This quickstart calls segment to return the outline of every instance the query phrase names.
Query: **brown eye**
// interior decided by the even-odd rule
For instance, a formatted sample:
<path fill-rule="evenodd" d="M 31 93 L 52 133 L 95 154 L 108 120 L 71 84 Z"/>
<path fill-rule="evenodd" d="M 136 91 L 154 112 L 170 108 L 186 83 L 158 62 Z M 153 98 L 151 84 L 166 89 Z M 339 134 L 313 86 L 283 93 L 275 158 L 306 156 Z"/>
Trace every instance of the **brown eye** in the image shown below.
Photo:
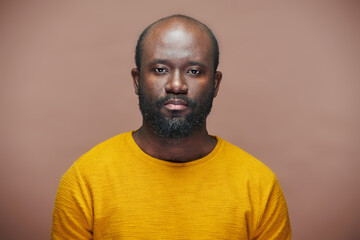
<path fill-rule="evenodd" d="M 155 68 L 154 71 L 158 73 L 162 73 L 166 71 L 165 70 L 164 68 Z"/>
<path fill-rule="evenodd" d="M 188 72 L 194 75 L 196 75 L 200 74 L 200 71 L 195 69 L 192 69 Z"/>

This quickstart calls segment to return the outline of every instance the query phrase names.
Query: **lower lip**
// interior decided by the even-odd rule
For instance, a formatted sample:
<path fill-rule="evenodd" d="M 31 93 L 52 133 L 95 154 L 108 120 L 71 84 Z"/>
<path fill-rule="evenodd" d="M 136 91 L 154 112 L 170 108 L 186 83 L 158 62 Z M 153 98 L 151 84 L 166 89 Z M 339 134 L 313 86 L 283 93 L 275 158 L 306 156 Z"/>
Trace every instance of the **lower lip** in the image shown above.
<path fill-rule="evenodd" d="M 165 107 L 169 110 L 183 110 L 187 107 L 186 105 L 178 104 L 166 104 Z"/>

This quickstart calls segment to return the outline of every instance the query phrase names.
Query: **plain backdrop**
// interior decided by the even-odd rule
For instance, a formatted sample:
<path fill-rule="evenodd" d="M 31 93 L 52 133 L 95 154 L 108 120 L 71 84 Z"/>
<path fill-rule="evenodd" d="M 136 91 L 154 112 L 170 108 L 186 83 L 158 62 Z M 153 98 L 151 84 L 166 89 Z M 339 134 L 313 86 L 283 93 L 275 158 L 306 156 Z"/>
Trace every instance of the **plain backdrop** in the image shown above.
<path fill-rule="evenodd" d="M 1 1 L 0 3 L 0 199 L 0 239 L 9 240 L 16 239 L 39 240 L 50 238 L 51 219 L 54 200 L 60 178 L 73 162 L 95 145 L 115 135 L 138 128 L 141 123 L 137 97 L 134 93 L 130 71 L 134 64 L 134 49 L 138 36 L 147 25 L 162 17 L 177 13 L 189 15 L 203 21 L 213 30 L 220 44 L 220 69 L 223 73 L 223 80 L 208 121 L 209 132 L 225 139 L 249 152 L 270 167 L 277 175 L 287 200 L 295 240 L 353 240 L 360 239 L 360 160 L 359 108 L 360 72 L 360 1 L 280 0 L 197 1 L 193 0 L 171 1 L 160 0 L 144 1 Z"/>

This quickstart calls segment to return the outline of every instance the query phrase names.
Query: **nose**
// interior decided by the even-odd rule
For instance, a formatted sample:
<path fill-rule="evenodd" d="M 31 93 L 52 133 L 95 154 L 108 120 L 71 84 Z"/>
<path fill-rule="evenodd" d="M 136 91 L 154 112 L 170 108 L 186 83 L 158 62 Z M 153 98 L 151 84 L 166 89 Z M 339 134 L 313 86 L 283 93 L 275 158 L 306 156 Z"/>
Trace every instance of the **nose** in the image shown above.
<path fill-rule="evenodd" d="M 169 77 L 169 79 L 166 85 L 165 86 L 165 90 L 167 93 L 182 94 L 186 94 L 188 91 L 188 87 L 184 78 L 179 70 L 175 70 Z"/>

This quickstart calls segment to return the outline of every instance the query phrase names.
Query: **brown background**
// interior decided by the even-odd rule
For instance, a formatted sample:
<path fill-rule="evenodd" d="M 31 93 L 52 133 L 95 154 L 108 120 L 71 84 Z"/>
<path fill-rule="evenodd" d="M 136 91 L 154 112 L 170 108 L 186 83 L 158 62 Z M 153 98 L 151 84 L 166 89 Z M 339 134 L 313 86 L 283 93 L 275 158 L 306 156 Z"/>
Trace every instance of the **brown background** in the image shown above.
<path fill-rule="evenodd" d="M 133 56 L 137 37 L 147 25 L 161 17 L 176 13 L 182 13 L 195 17 L 209 25 L 218 37 L 221 54 L 219 69 L 223 72 L 224 78 L 209 121 L 209 130 L 246 150 L 261 160 L 277 174 L 288 202 L 295 240 L 309 239 L 348 240 L 360 239 L 360 186 L 359 132 L 360 22 L 359 1 L 288 1 L 284 0 L 242 1 L 168 1 L 162 0 L 140 1 L 8 1 L 0 2 L 0 102 L 1 106 L 0 217 L 0 239 L 49 239 L 53 203 L 60 177 L 76 159 L 96 144 L 117 134 L 140 127 L 141 119 L 129 71 L 134 65 Z"/>

